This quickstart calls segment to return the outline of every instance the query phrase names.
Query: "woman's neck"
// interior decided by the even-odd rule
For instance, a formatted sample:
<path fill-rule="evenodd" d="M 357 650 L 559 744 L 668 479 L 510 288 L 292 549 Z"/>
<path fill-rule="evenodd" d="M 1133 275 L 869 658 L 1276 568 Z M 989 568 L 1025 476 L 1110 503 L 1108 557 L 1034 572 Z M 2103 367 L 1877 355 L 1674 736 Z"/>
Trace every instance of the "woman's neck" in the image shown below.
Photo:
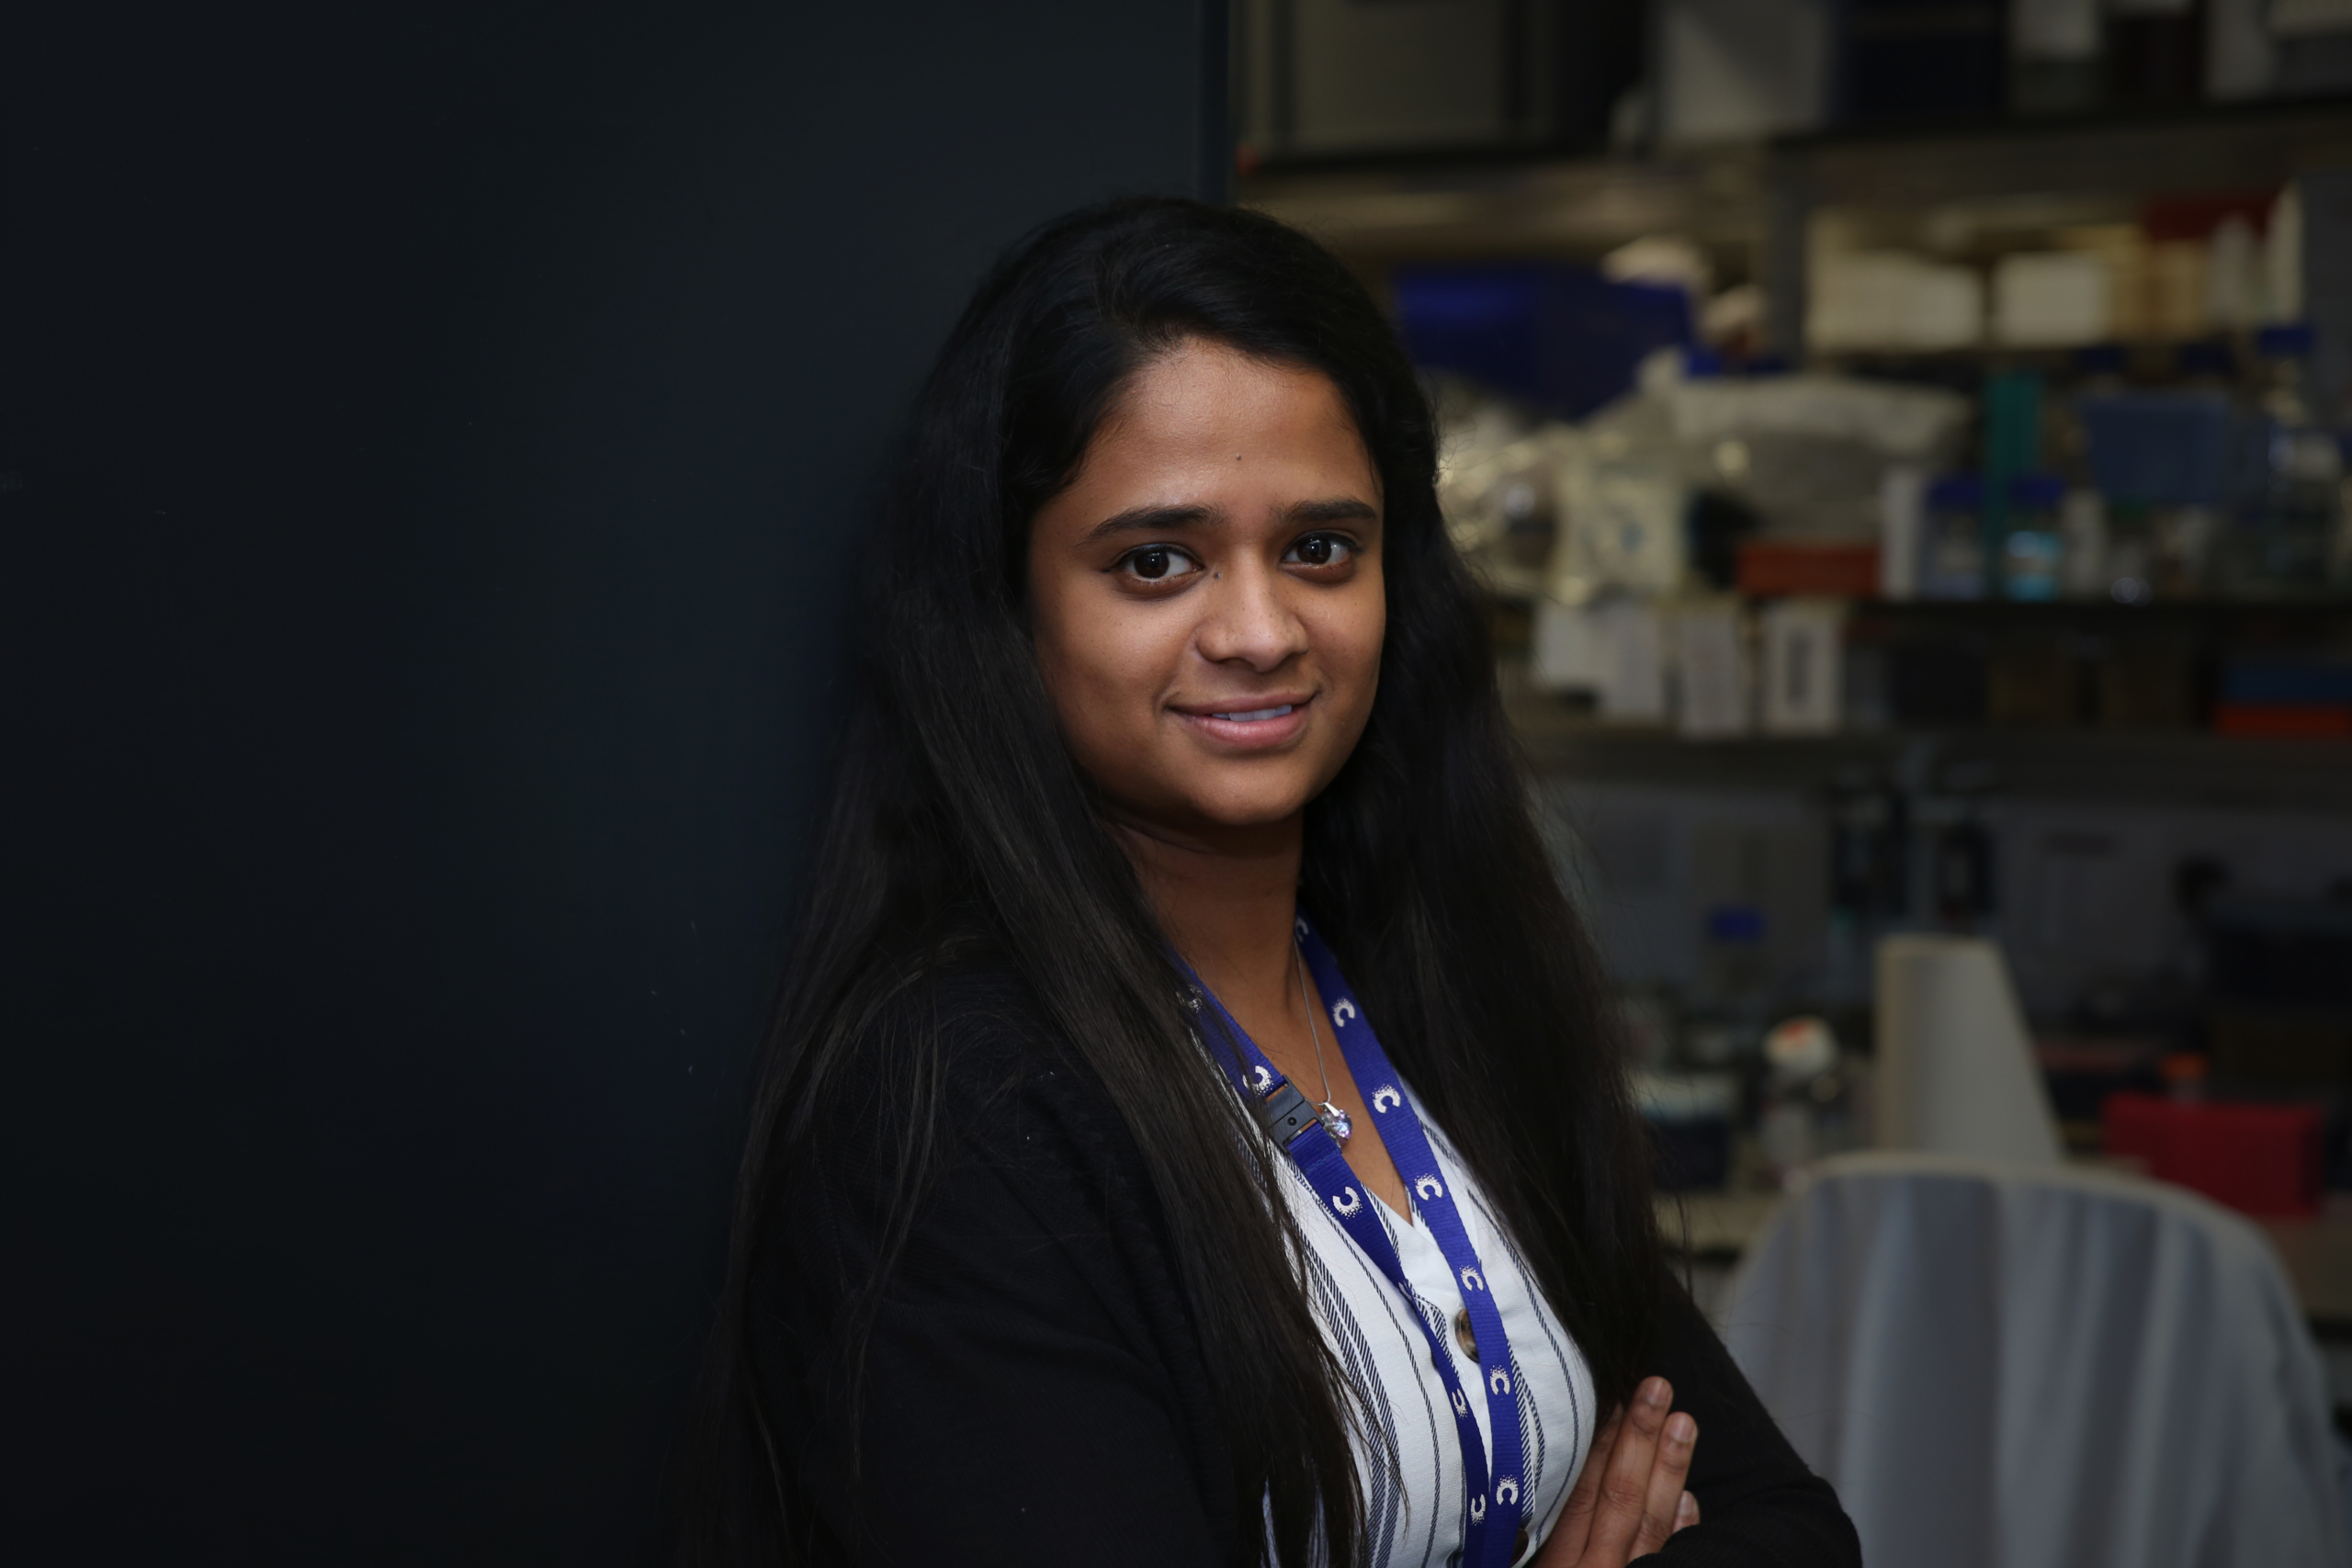
<path fill-rule="evenodd" d="M 1277 1071 L 1320 1103 L 1336 1107 L 1355 1129 L 1341 1151 L 1351 1168 L 1407 1224 L 1412 1224 L 1411 1202 L 1341 1050 L 1324 1051 L 1314 1022 L 1320 1005 L 1310 998 L 1311 978 L 1297 959 L 1293 926 L 1303 850 L 1303 814 L 1280 823 L 1203 836 L 1175 834 L 1134 821 L 1114 822 L 1114 830 L 1134 864 L 1168 938 Z"/>
<path fill-rule="evenodd" d="M 1303 844 L 1303 816 L 1295 815 L 1279 823 L 1220 832 L 1212 838 L 1164 832 L 1148 825 L 1122 821 L 1115 829 L 1170 941 L 1202 980 L 1237 1014 L 1288 1013 L 1294 1006 L 1293 931 Z"/>

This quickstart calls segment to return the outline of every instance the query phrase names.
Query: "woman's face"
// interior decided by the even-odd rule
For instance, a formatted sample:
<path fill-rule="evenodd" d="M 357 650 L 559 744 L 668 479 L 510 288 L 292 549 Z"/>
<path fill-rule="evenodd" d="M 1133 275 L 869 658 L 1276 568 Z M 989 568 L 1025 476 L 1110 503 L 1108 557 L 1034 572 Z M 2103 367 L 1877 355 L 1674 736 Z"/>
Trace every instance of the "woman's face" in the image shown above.
<path fill-rule="evenodd" d="M 1295 814 L 1334 777 L 1356 744 L 1374 704 L 1385 625 L 1381 493 L 1369 456 L 1338 389 L 1318 372 L 1256 361 L 1221 345 L 1192 339 L 1141 369 L 1095 435 L 1074 482 L 1040 510 L 1031 525 L 1029 579 L 1035 651 L 1068 746 L 1115 810 L 1136 825 L 1193 838 L 1279 822 Z"/>

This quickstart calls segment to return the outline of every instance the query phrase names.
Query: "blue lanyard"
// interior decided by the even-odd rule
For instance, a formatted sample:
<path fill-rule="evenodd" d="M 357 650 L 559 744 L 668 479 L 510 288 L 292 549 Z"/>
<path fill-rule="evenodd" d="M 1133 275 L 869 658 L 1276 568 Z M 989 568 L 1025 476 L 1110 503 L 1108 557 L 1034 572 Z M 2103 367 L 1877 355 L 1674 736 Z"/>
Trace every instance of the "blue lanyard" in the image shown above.
<path fill-rule="evenodd" d="M 1385 1226 L 1374 1211 L 1378 1200 L 1365 1192 L 1306 1097 L 1283 1077 L 1204 986 L 1195 989 L 1215 1009 L 1235 1049 L 1214 1055 L 1262 1126 L 1284 1148 L 1333 1216 L 1400 1293 L 1423 1332 L 1455 1417 L 1469 1503 L 1464 1557 L 1464 1568 L 1510 1568 L 1522 1513 L 1522 1442 L 1509 1341 L 1482 1267 L 1422 1127 L 1370 1025 L 1329 950 L 1302 916 L 1295 924 L 1300 948 L 1327 1007 L 1342 1055 L 1377 1122 L 1384 1145 L 1412 1192 L 1415 1211 L 1430 1230 L 1458 1281 L 1480 1357 L 1493 1443 L 1491 1488 L 1487 1449 L 1458 1378 L 1453 1351 L 1416 1299 Z"/>

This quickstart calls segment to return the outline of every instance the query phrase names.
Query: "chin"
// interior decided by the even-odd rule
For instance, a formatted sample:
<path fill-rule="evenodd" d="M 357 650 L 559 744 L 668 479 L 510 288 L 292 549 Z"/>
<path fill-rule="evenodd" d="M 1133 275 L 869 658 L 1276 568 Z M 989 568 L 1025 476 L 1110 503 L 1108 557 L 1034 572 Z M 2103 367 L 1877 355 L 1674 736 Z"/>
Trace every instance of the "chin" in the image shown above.
<path fill-rule="evenodd" d="M 1307 792 L 1285 791 L 1276 794 L 1251 792 L 1196 800 L 1192 803 L 1193 810 L 1204 823 L 1227 829 L 1242 829 L 1272 826 L 1287 821 L 1302 811 L 1310 795 Z"/>

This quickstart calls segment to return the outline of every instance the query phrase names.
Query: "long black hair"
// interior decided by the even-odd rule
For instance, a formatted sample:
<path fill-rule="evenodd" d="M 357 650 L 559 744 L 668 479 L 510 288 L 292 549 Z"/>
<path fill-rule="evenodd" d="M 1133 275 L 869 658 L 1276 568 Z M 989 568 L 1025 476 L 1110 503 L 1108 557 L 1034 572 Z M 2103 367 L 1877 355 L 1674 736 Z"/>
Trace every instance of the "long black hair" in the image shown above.
<path fill-rule="evenodd" d="M 735 1435 L 733 1483 L 773 1514 L 792 1507 L 759 1411 L 745 1306 L 755 1254 L 854 1059 L 890 1074 L 895 1103 L 911 1108 L 876 1276 L 859 1310 L 869 1315 L 937 1151 L 938 1040 L 890 1005 L 955 953 L 980 944 L 1016 972 L 1116 1105 L 1154 1107 L 1126 1121 L 1161 1207 L 1233 1465 L 1235 1517 L 1267 1517 L 1279 1562 L 1356 1561 L 1363 1505 L 1347 1439 L 1355 1411 L 1301 1286 L 1302 1241 L 1276 1194 L 1274 1156 L 1261 1139 L 1235 1136 L 1240 1108 L 1190 1040 L 1167 944 L 1136 876 L 1059 736 L 1025 625 L 1029 520 L 1071 479 L 1103 415 L 1141 365 L 1193 338 L 1329 377 L 1350 408 L 1382 484 L 1387 624 L 1376 702 L 1356 751 L 1306 814 L 1303 895 L 1406 1074 L 1485 1188 L 1610 1404 L 1637 1382 L 1661 1275 L 1643 1134 L 1632 1112 L 1592 949 L 1547 862 L 1499 705 L 1481 603 L 1441 523 L 1432 415 L 1411 367 L 1366 290 L 1326 250 L 1266 217 L 1177 199 L 1135 199 L 1080 211 L 1036 231 L 981 283 L 923 388 L 870 553 L 859 694 L 755 1102 L 735 1216 L 735 1258 L 715 1343 L 711 1394 Z M 789 1559 L 795 1522 L 771 1517 L 757 1534 Z"/>

